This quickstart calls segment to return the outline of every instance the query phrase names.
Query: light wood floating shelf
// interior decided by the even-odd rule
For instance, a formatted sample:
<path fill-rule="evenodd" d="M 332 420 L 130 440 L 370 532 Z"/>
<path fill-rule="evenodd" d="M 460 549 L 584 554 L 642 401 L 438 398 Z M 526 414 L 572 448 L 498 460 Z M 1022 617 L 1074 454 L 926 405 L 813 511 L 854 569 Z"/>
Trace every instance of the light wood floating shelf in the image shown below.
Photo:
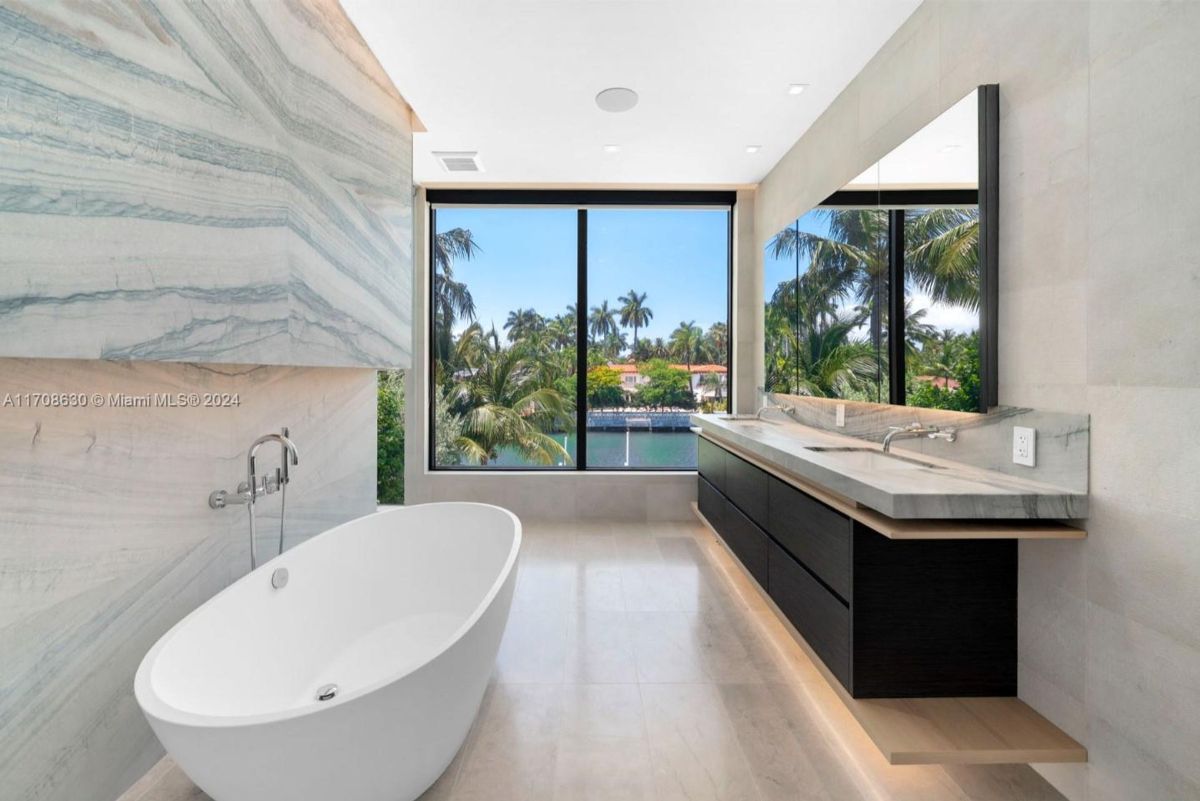
<path fill-rule="evenodd" d="M 842 697 L 848 708 L 891 765 L 932 764 L 978 764 L 1087 762 L 1086 748 L 1016 697 L 885 699 L 857 699 Z"/>
<path fill-rule="evenodd" d="M 1054 521 L 1040 520 L 945 520 L 895 519 L 863 506 L 804 479 L 799 478 L 724 440 L 711 440 L 716 444 L 782 481 L 801 490 L 850 518 L 858 521 L 891 539 L 1084 539 L 1088 535 L 1085 530 Z"/>
<path fill-rule="evenodd" d="M 1086 763 L 1087 749 L 1017 697 L 854 699 L 741 562 L 728 551 L 719 534 L 693 504 L 693 512 L 723 546 L 716 548 L 724 567 L 732 568 L 735 581 L 749 586 L 771 610 L 891 765 L 961 764 Z"/>

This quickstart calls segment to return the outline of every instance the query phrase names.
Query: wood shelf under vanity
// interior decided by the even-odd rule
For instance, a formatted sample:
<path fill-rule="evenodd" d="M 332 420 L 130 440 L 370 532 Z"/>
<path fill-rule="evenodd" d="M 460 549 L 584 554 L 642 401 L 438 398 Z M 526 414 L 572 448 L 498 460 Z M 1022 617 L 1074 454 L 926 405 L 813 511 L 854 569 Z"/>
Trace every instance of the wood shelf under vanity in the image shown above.
<path fill-rule="evenodd" d="M 894 520 L 781 471 L 737 447 L 700 438 L 697 516 L 718 538 L 717 558 L 734 566 L 730 576 L 749 585 L 781 621 L 890 764 L 980 764 L 1086 762 L 1086 748 L 1016 697 L 1016 539 L 1080 539 L 1086 533 L 1060 523 L 1037 521 Z"/>

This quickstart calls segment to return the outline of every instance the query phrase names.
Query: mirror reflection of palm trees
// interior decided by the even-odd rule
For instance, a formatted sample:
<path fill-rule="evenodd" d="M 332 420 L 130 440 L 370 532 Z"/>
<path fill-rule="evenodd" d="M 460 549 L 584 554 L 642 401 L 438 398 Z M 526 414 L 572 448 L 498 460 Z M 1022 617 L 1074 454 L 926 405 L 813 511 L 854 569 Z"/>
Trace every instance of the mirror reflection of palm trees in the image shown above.
<path fill-rule="evenodd" d="M 820 235 L 797 224 L 778 233 L 767 246 L 773 258 L 796 259 L 798 277 L 779 283 L 765 306 L 766 382 L 775 391 L 860 400 L 887 400 L 888 216 L 885 210 L 870 208 L 842 209 L 820 208 L 805 216 L 806 227 L 826 232 Z M 971 358 L 977 359 L 976 334 L 943 333 L 939 340 L 934 327 L 925 322 L 927 308 L 915 308 L 909 293 L 914 289 L 932 302 L 977 311 L 979 302 L 978 211 L 973 208 L 936 208 L 905 213 L 905 265 L 906 287 L 905 350 L 909 386 L 934 374 L 943 376 L 971 369 Z M 973 409 L 969 398 L 931 398 L 919 393 L 916 398 Z M 956 354 L 953 363 L 937 362 L 944 354 Z"/>

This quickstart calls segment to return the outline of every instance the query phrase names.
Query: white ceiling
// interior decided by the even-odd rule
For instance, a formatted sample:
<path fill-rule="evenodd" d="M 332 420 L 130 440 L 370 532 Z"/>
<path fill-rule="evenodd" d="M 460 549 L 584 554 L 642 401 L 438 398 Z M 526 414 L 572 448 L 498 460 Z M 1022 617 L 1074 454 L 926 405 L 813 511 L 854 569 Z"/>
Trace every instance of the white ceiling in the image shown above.
<path fill-rule="evenodd" d="M 749 184 L 761 179 L 919 4 L 917 0 L 342 0 L 342 5 L 429 132 L 415 135 L 414 176 L 418 183 L 583 184 Z M 622 85 L 638 91 L 641 102 L 631 111 L 614 115 L 598 110 L 593 98 L 601 89 Z M 430 152 L 477 150 L 485 173 L 446 174 Z M 810 84 L 806 92 L 794 97 L 786 91 L 791 83 Z M 620 153 L 603 152 L 606 144 L 621 145 Z M 747 145 L 762 145 L 756 154 L 747 154 Z"/>
<path fill-rule="evenodd" d="M 978 184 L 978 90 L 972 90 L 968 95 L 936 118 L 847 185 L 846 189 L 924 188 L 976 188 Z"/>

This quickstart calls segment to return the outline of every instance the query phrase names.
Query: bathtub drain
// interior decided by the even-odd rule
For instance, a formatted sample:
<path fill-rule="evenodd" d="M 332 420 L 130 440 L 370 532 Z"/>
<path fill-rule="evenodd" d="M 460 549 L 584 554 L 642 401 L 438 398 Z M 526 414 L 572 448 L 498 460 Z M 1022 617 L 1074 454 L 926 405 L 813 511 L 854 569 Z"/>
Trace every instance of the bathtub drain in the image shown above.
<path fill-rule="evenodd" d="M 326 684 L 319 688 L 316 695 L 316 699 L 319 701 L 327 701 L 333 699 L 337 694 L 339 689 L 336 684 Z"/>

